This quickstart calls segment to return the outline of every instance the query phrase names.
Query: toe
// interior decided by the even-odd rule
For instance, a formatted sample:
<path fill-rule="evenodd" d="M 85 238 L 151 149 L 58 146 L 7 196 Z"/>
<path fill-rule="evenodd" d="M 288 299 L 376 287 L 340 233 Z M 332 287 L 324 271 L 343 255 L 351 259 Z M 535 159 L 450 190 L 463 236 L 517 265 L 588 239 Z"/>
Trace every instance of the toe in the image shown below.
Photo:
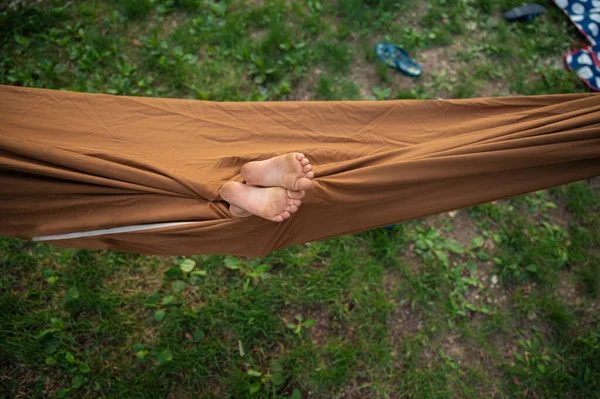
<path fill-rule="evenodd" d="M 287 190 L 287 194 L 289 198 L 294 199 L 301 199 L 305 196 L 305 192 L 303 191 L 297 191 Z"/>
<path fill-rule="evenodd" d="M 287 219 L 291 216 L 290 212 L 286 211 L 285 211 L 280 215 L 284 218 L 282 219 Z"/>
<path fill-rule="evenodd" d="M 237 187 L 236 186 L 236 182 L 230 182 L 232 181 L 225 183 L 220 189 L 220 194 L 222 199 L 228 202 L 231 202 L 235 195 Z"/>
<path fill-rule="evenodd" d="M 272 221 L 277 222 L 282 222 L 284 219 L 282 215 L 278 215 L 272 219 Z"/>
<path fill-rule="evenodd" d="M 312 180 L 304 177 L 302 178 L 301 178 L 296 181 L 296 189 L 300 191 L 303 190 L 307 190 L 311 188 L 313 183 Z"/>
<path fill-rule="evenodd" d="M 291 201 L 291 202 L 289 206 L 294 206 L 299 207 L 302 203 L 302 201 L 298 199 L 294 199 L 292 200 Z"/>
<path fill-rule="evenodd" d="M 292 214 L 298 211 L 299 207 L 299 205 L 297 204 L 292 204 L 287 206 L 284 211 L 289 213 Z"/>
<path fill-rule="evenodd" d="M 306 174 L 306 172 L 310 172 L 312 169 L 312 165 L 308 164 L 307 166 L 306 164 L 303 168 L 303 170 Z"/>
<path fill-rule="evenodd" d="M 314 172 L 311 171 L 307 173 L 306 172 L 305 177 L 308 179 L 313 179 L 314 177 Z"/>
<path fill-rule="evenodd" d="M 310 162 L 307 158 L 303 158 L 301 161 L 302 166 L 308 165 Z"/>
<path fill-rule="evenodd" d="M 304 157 L 305 159 L 304 154 L 300 153 L 296 153 L 296 158 L 298 161 L 302 161 L 303 158 L 304 160 Z"/>

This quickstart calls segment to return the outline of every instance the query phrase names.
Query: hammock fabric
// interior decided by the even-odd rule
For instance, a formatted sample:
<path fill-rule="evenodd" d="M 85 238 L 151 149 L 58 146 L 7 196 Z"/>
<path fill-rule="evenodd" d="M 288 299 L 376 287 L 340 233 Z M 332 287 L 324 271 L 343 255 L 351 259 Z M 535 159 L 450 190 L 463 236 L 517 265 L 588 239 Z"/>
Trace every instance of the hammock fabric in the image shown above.
<path fill-rule="evenodd" d="M 370 229 L 580 180 L 600 174 L 600 95 L 581 94 L 426 101 L 341 102 L 271 102 L 221 103 L 189 100 L 125 97 L 0 86 L 0 234 L 49 242 L 68 247 L 115 250 L 167 255 L 222 254 L 261 256 L 287 246 Z M 304 153 L 314 166 L 315 182 L 299 211 L 280 224 L 255 217 L 232 219 L 227 204 L 219 196 L 219 186 L 230 180 L 241 181 L 240 168 L 244 163 L 296 151 Z"/>

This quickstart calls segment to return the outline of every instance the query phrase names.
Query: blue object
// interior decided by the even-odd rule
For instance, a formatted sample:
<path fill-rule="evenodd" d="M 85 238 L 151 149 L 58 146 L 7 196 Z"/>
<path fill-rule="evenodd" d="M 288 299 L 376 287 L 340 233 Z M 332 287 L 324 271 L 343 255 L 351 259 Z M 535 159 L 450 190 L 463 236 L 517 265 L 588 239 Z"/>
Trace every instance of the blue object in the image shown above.
<path fill-rule="evenodd" d="M 509 21 L 521 20 L 525 20 L 530 21 L 534 19 L 538 16 L 546 13 L 547 10 L 542 6 L 537 4 L 527 4 L 522 6 L 514 8 L 504 13 L 505 19 Z"/>
<path fill-rule="evenodd" d="M 393 224 L 391 225 L 390 225 L 382 227 L 382 228 L 387 230 L 392 229 L 395 225 Z"/>
<path fill-rule="evenodd" d="M 375 50 L 380 60 L 389 66 L 398 70 L 411 77 L 416 77 L 420 76 L 422 72 L 422 68 L 418 63 L 408 56 L 405 50 L 395 45 L 390 44 L 386 42 L 381 42 L 376 45 Z"/>
<path fill-rule="evenodd" d="M 567 15 L 578 29 L 588 40 L 590 44 L 589 46 L 573 51 L 565 55 L 565 60 L 569 69 L 577 73 L 587 86 L 596 91 L 600 91 L 600 14 L 598 9 L 600 6 L 600 1 L 596 0 L 554 0 L 555 4 Z"/>

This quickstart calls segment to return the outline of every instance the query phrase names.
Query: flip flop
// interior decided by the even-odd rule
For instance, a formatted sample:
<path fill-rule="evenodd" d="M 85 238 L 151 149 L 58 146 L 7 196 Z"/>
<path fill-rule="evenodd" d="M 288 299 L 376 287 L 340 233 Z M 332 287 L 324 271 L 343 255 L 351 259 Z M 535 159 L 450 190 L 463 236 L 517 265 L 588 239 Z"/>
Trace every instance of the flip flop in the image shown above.
<path fill-rule="evenodd" d="M 381 42 L 376 45 L 376 52 L 380 60 L 389 66 L 398 70 L 408 76 L 417 77 L 421 75 L 422 69 L 418 63 L 408 56 L 405 50 L 395 45 L 390 44 L 386 42 Z"/>
<path fill-rule="evenodd" d="M 530 21 L 538 16 L 546 13 L 548 11 L 543 6 L 536 4 L 527 4 L 522 6 L 514 8 L 504 13 L 504 18 L 509 21 L 521 20 L 525 20 Z"/>

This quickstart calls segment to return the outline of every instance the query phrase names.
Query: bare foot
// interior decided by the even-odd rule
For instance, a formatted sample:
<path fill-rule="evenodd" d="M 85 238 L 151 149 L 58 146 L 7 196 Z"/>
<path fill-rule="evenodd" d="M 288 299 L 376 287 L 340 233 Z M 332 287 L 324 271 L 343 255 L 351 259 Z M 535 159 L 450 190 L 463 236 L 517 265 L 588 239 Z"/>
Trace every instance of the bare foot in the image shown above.
<path fill-rule="evenodd" d="M 279 222 L 289 218 L 292 214 L 296 212 L 301 204 L 301 198 L 306 194 L 302 191 L 291 191 L 281 187 L 261 188 L 237 182 L 227 182 L 221 187 L 220 192 L 221 197 L 230 204 L 232 214 L 236 217 L 243 217 L 244 214 L 239 212 L 240 209 L 269 220 Z"/>
<path fill-rule="evenodd" d="M 255 161 L 247 163 L 242 167 L 241 172 L 242 178 L 250 185 L 266 187 L 281 187 L 295 191 L 309 190 L 312 186 L 312 180 L 315 174 L 312 170 L 312 166 L 307 158 L 302 153 L 289 153 L 262 161 Z"/>
<path fill-rule="evenodd" d="M 248 217 L 252 215 L 251 213 L 235 205 L 231 204 L 229 208 L 230 212 L 234 217 L 239 218 Z"/>

